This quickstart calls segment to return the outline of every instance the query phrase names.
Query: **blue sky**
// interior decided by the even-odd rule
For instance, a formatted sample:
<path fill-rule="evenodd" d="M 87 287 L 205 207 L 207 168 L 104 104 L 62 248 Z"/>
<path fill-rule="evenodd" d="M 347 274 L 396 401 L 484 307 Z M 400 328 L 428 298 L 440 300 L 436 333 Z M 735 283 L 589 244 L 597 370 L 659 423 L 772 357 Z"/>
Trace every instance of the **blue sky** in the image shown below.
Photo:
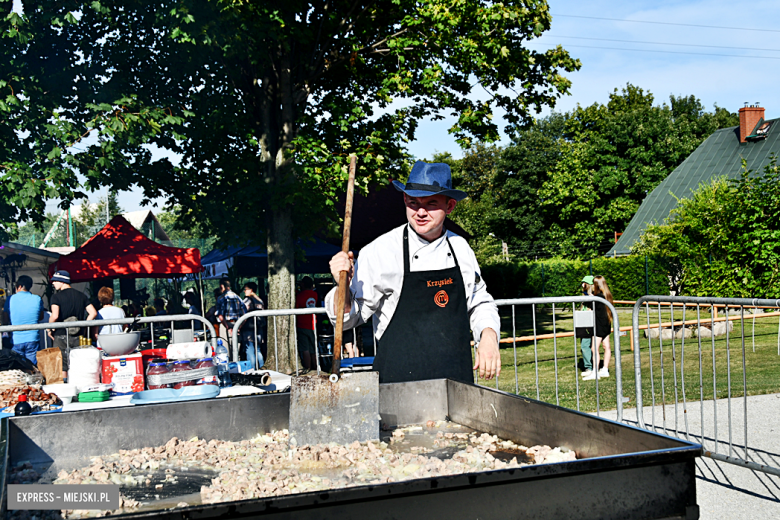
<path fill-rule="evenodd" d="M 696 95 L 710 111 L 715 103 L 734 112 L 747 102 L 765 107 L 767 118 L 780 117 L 780 29 L 776 22 L 780 17 L 780 1 L 737 2 L 720 0 L 682 1 L 593 1 L 549 0 L 553 21 L 551 30 L 531 45 L 541 50 L 560 44 L 583 62 L 581 70 L 568 76 L 572 81 L 571 95 L 560 98 L 555 110 L 566 111 L 580 105 L 606 102 L 611 91 L 631 83 L 653 93 L 657 103 L 668 101 L 669 95 Z M 418 158 L 431 157 L 435 151 L 448 151 L 458 158 L 463 154 L 448 132 L 452 119 L 422 122 L 417 134 L 419 138 L 409 146 L 410 152 Z M 129 212 L 140 208 L 141 192 L 120 193 L 120 203 Z M 666 24 L 682 24 L 752 29 L 741 30 Z M 661 23 L 633 23 L 624 20 L 636 20 Z M 611 18 L 624 21 L 585 18 L 581 17 Z M 665 44 L 635 43 L 628 42 L 652 42 Z M 541 115 L 546 115 L 551 110 L 545 109 Z"/>
<path fill-rule="evenodd" d="M 531 46 L 536 49 L 550 48 L 560 44 L 583 63 L 580 71 L 567 75 L 572 81 L 571 95 L 560 98 L 554 110 L 568 111 L 580 104 L 605 103 L 613 89 L 631 83 L 653 93 L 657 103 L 668 101 L 670 95 L 696 95 L 710 111 L 717 104 L 734 112 L 748 102 L 766 107 L 767 118 L 780 117 L 780 27 L 775 23 L 780 17 L 780 1 L 741 2 L 705 0 L 699 1 L 589 1 L 549 0 L 553 20 L 551 29 Z M 459 157 L 462 151 L 447 133 L 451 120 L 421 124 L 418 140 L 409 148 L 416 157 L 430 157 L 433 151 L 448 151 Z M 578 18 L 574 16 L 770 30 L 774 32 L 736 30 Z M 626 42 L 657 42 L 677 45 L 660 45 Z M 776 49 L 774 52 L 742 49 Z M 551 112 L 546 108 L 541 116 Z M 673 52 L 645 52 L 649 50 Z"/>

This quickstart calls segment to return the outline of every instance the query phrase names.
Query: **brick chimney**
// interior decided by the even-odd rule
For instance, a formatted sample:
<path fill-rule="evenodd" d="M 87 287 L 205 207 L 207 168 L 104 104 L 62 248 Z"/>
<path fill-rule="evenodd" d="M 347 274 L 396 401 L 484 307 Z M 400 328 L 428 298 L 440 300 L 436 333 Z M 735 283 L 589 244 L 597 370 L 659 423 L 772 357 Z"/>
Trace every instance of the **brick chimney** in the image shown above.
<path fill-rule="evenodd" d="M 747 103 L 746 106 L 739 109 L 740 133 L 739 139 L 740 143 L 746 143 L 746 137 L 751 134 L 760 120 L 764 118 L 765 109 L 756 105 L 747 106 Z"/>

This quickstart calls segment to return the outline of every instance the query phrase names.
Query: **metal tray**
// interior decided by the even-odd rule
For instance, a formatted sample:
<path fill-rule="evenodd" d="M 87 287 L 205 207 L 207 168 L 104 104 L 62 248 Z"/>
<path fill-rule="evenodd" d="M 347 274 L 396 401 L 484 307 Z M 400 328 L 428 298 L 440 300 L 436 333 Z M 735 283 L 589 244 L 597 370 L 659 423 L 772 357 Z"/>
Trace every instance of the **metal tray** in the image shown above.
<path fill-rule="evenodd" d="M 573 449 L 580 460 L 507 469 L 211 505 L 130 513 L 122 518 L 214 518 L 337 519 L 519 519 L 575 518 L 582 519 L 698 519 L 695 483 L 695 458 L 701 454 L 701 446 L 559 407 L 485 388 L 444 380 L 379 385 L 382 422 L 390 426 L 446 419 L 526 445 L 545 444 Z M 50 466 L 56 471 L 87 465 L 90 456 L 165 444 L 171 437 L 239 441 L 288 426 L 289 393 L 272 394 L 76 412 L 4 419 L 1 424 L 8 436 L 2 455 L 6 468 L 21 461 Z M 79 438 L 90 438 L 90 443 L 75 443 Z"/>

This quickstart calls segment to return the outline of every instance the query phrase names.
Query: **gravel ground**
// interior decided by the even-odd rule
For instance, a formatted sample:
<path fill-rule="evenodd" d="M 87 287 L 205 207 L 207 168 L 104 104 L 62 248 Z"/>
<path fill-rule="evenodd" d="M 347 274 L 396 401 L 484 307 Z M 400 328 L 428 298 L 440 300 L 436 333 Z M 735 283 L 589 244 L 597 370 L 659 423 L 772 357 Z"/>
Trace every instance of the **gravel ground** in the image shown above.
<path fill-rule="evenodd" d="M 704 457 L 697 461 L 697 498 L 702 520 L 739 519 L 759 519 L 780 518 L 780 477 L 743 468 Z M 758 463 L 780 468 L 780 393 L 758 396 L 750 396 L 747 400 L 748 441 L 750 460 Z M 685 437 L 685 414 L 688 419 L 688 431 L 692 441 L 701 442 L 701 404 L 697 401 L 687 403 L 687 415 L 680 403 L 677 408 L 677 424 L 675 428 L 675 407 L 670 405 L 665 406 L 667 434 Z M 732 432 L 732 443 L 735 457 L 745 457 L 744 398 L 731 400 Z M 718 453 L 729 455 L 728 401 L 720 398 L 717 402 Z M 715 449 L 714 434 L 714 401 L 704 401 L 704 448 L 711 451 Z M 658 427 L 657 431 L 663 434 L 663 422 L 662 407 L 658 406 L 655 413 L 655 423 Z M 636 424 L 636 409 L 626 409 L 623 416 L 629 424 Z M 646 423 L 651 422 L 651 407 L 644 407 L 643 414 Z M 602 417 L 615 420 L 616 412 L 602 412 Z"/>

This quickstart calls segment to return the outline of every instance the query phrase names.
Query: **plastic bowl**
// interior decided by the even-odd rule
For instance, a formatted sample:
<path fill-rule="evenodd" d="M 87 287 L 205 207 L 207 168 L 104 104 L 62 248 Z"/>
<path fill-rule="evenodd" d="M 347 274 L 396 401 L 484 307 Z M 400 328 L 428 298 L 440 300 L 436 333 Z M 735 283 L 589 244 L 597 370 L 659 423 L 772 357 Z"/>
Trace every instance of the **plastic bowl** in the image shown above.
<path fill-rule="evenodd" d="M 128 354 L 134 351 L 140 343 L 140 332 L 136 331 L 127 333 L 113 334 L 99 334 L 97 337 L 99 345 L 105 354 L 112 356 L 120 356 Z"/>
<path fill-rule="evenodd" d="M 64 403 L 66 398 L 71 400 L 77 393 L 77 386 L 72 384 L 66 384 L 62 383 L 58 384 L 43 385 L 42 388 L 44 392 L 48 393 L 52 393 L 58 396 Z"/>
<path fill-rule="evenodd" d="M 58 396 L 64 405 L 71 404 L 73 397 L 74 396 L 68 396 L 64 397 L 62 396 Z"/>

